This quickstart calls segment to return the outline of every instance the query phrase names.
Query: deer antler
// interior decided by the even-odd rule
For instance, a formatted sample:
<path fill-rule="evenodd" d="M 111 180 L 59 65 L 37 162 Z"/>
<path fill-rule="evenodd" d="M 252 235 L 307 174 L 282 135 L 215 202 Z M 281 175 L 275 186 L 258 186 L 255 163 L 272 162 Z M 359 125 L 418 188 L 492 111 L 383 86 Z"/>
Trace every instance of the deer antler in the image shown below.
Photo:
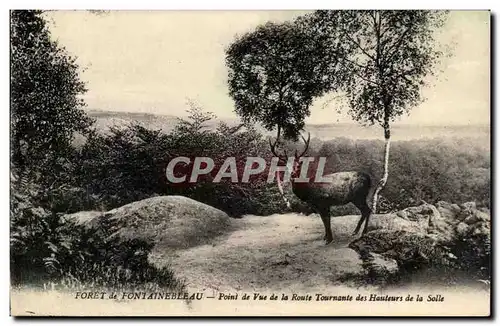
<path fill-rule="evenodd" d="M 285 155 L 280 155 L 280 154 L 276 152 L 276 146 L 279 139 L 277 138 L 275 142 L 273 144 L 269 138 L 269 143 L 272 154 L 277 157 L 281 159 L 282 160 L 287 161 L 288 157 L 287 151 L 285 149 L 284 152 Z"/>
<path fill-rule="evenodd" d="M 303 135 L 301 135 L 301 137 L 305 144 L 305 148 L 300 155 L 298 153 L 296 149 L 295 151 L 295 157 L 298 158 L 302 157 L 307 151 L 309 147 L 310 139 L 310 134 L 308 131 L 308 136 L 307 140 L 305 139 Z"/>

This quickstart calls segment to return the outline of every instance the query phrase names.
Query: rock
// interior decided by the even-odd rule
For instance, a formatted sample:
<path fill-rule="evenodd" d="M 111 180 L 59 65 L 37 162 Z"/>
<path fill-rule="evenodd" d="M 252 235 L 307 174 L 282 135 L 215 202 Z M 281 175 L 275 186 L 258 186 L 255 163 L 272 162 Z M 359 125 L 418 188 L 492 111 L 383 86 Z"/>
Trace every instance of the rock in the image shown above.
<path fill-rule="evenodd" d="M 422 204 L 422 205 L 415 207 L 409 207 L 401 211 L 401 214 L 405 215 L 408 220 L 415 221 L 426 220 L 431 216 L 440 217 L 440 213 L 439 212 L 436 208 L 435 206 L 428 204 Z"/>
<path fill-rule="evenodd" d="M 427 226 L 427 220 L 422 220 L 417 222 L 407 219 L 400 217 L 400 213 L 405 214 L 407 213 L 401 211 L 394 214 L 393 213 L 383 214 L 377 214 L 373 215 L 370 219 L 369 231 L 376 230 L 390 230 L 394 231 L 401 230 L 411 230 L 414 232 L 422 232 Z"/>
<path fill-rule="evenodd" d="M 398 272 L 399 268 L 397 263 L 395 259 L 385 257 L 379 254 L 371 253 L 369 258 L 364 260 L 362 264 L 363 268 L 367 271 L 370 276 L 378 278 L 383 277 L 385 278 Z"/>
<path fill-rule="evenodd" d="M 480 221 L 489 222 L 491 220 L 491 216 L 490 214 L 479 210 L 475 210 L 474 212 L 474 216 Z"/>
<path fill-rule="evenodd" d="M 406 220 L 409 220 L 408 215 L 408 213 L 407 212 L 403 210 L 404 211 L 400 211 L 396 213 L 397 216 Z"/>
<path fill-rule="evenodd" d="M 457 215 L 461 210 L 459 206 L 455 204 L 451 204 L 447 202 L 443 201 L 439 201 L 436 205 L 436 207 L 440 214 L 443 218 L 451 221 L 455 220 Z"/>
<path fill-rule="evenodd" d="M 437 208 L 439 212 L 442 217 L 448 220 L 452 220 L 456 219 L 457 213 L 450 209 L 441 207 L 439 207 Z"/>
<path fill-rule="evenodd" d="M 393 232 L 390 230 L 378 230 L 367 233 L 365 236 L 350 243 L 349 247 L 357 251 L 364 264 L 363 266 L 369 274 L 373 266 L 372 260 L 377 254 L 382 256 L 386 260 L 394 260 L 400 270 L 414 270 L 416 266 L 428 265 L 437 260 L 442 260 L 442 254 L 439 246 L 438 235 L 430 236 L 425 233 L 415 233 L 402 230 Z"/>
<path fill-rule="evenodd" d="M 462 222 L 461 222 L 456 225 L 456 230 L 457 234 L 461 237 L 464 237 L 468 231 L 468 225 L 466 223 Z"/>
<path fill-rule="evenodd" d="M 486 209 L 477 209 L 473 207 L 476 206 L 470 203 L 465 203 L 463 209 L 458 213 L 457 218 L 458 221 L 462 221 L 469 225 L 482 221 L 490 221 L 490 212 Z"/>
<path fill-rule="evenodd" d="M 475 215 L 470 215 L 464 219 L 463 222 L 464 223 L 470 225 L 475 223 L 479 221 L 476 217 Z"/>
<path fill-rule="evenodd" d="M 460 205 L 460 209 L 461 208 L 465 210 L 469 210 L 476 209 L 476 203 L 474 202 L 467 202 Z"/>
<path fill-rule="evenodd" d="M 382 270 L 388 273 L 394 273 L 398 271 L 398 265 L 396 261 L 396 260 L 390 258 L 386 258 L 381 255 L 377 254 L 372 254 L 373 256 L 372 266 L 376 266 L 377 269 Z"/>
<path fill-rule="evenodd" d="M 440 214 L 438 215 L 430 215 L 429 220 L 427 231 L 430 234 L 437 235 L 438 241 L 449 241 L 453 239 L 454 235 L 454 230 L 453 223 L 448 219 L 442 218 Z"/>
<path fill-rule="evenodd" d="M 487 236 L 489 239 L 490 235 L 490 228 L 488 224 L 484 223 L 478 223 L 476 227 L 474 229 L 473 227 L 472 235 L 477 237 L 478 236 Z"/>
<path fill-rule="evenodd" d="M 484 213 L 488 214 L 488 216 L 490 216 L 490 212 L 489 208 L 485 207 L 479 207 L 478 210 Z"/>
<path fill-rule="evenodd" d="M 182 196 L 158 196 L 131 203 L 104 213 L 98 212 L 81 212 L 64 216 L 64 218 L 95 228 L 100 227 L 100 223 L 111 224 L 116 231 L 112 236 L 118 236 L 123 239 L 141 239 L 154 242 L 160 248 L 184 248 L 204 243 L 224 232 L 230 224 L 230 217 L 225 213 L 210 206 Z"/>
<path fill-rule="evenodd" d="M 436 206 L 438 209 L 441 208 L 451 209 L 452 204 L 445 201 L 438 201 L 436 204 Z"/>
<path fill-rule="evenodd" d="M 471 234 L 474 236 L 478 236 L 485 233 L 485 232 L 484 228 L 474 228 Z"/>
<path fill-rule="evenodd" d="M 460 211 L 461 209 L 459 205 L 446 202 L 447 201 L 441 201 L 437 202 L 436 206 L 438 209 L 441 208 L 450 210 L 456 213 Z"/>
<path fill-rule="evenodd" d="M 475 202 L 470 202 L 459 205 L 443 202 L 439 202 L 436 207 L 426 203 L 416 207 L 410 207 L 394 214 L 385 214 L 385 218 L 380 216 L 377 218 L 382 221 L 388 218 L 392 221 L 387 222 L 372 230 L 360 238 L 350 243 L 349 247 L 357 251 L 364 264 L 365 268 L 374 269 L 372 261 L 379 255 L 385 259 L 392 259 L 396 261 L 400 272 L 405 271 L 410 272 L 427 265 L 457 266 L 467 270 L 476 263 L 482 266 L 484 257 L 488 257 L 490 250 L 490 213 L 476 209 Z M 471 257 L 461 257 L 481 251 L 482 255 L 475 254 Z M 375 222 L 380 224 L 380 220 Z"/>

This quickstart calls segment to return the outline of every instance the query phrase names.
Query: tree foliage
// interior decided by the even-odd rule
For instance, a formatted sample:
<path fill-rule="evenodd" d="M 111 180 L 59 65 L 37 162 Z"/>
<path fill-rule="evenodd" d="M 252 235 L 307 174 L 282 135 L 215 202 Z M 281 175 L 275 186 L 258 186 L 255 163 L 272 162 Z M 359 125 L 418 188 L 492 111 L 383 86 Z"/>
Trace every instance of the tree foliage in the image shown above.
<path fill-rule="evenodd" d="M 390 137 L 389 122 L 408 112 L 423 101 L 421 88 L 429 84 L 428 76 L 436 74 L 436 67 L 443 53 L 439 48 L 434 32 L 445 23 L 446 11 L 406 10 L 371 10 L 369 11 L 317 11 L 303 18 L 304 24 L 317 31 L 319 37 L 329 37 L 335 39 L 340 49 L 334 50 L 342 55 L 342 70 L 346 77 L 338 83 L 332 85 L 332 90 L 344 90 L 349 102 L 349 112 L 354 120 L 370 124 L 378 123 L 386 129 L 386 138 Z M 321 29 L 315 28 L 319 24 Z"/>
<path fill-rule="evenodd" d="M 334 72 L 336 65 L 336 56 L 332 55 L 332 42 L 336 43 L 334 39 L 323 37 L 311 37 L 311 31 L 293 22 L 286 22 L 281 24 L 269 23 L 257 27 L 255 31 L 239 36 L 229 47 L 226 51 L 226 61 L 229 72 L 229 92 L 235 103 L 235 111 L 246 121 L 260 122 L 266 129 L 271 130 L 280 125 L 284 138 L 296 140 L 300 131 L 304 126 L 304 118 L 309 115 L 309 108 L 314 98 L 322 94 L 338 77 Z M 325 56 L 332 59 L 324 60 Z"/>
<path fill-rule="evenodd" d="M 11 81 L 11 124 L 12 162 L 14 166 L 23 169 L 29 168 L 38 169 L 53 164 L 56 157 L 65 157 L 71 150 L 71 141 L 75 132 L 85 132 L 91 122 L 83 110 L 84 102 L 80 96 L 86 91 L 84 83 L 79 79 L 78 68 L 74 58 L 68 55 L 65 49 L 52 39 L 42 12 L 30 10 L 13 10 L 11 14 Z"/>

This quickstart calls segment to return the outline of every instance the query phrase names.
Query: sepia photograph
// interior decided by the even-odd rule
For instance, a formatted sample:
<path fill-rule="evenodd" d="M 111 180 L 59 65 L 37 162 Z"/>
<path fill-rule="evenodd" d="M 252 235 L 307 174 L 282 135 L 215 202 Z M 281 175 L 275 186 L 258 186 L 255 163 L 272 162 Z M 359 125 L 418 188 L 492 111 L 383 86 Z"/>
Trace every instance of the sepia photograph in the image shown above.
<path fill-rule="evenodd" d="M 487 317 L 491 316 L 491 190 L 491 11 L 483 10 L 328 10 L 10 10 L 10 315 L 15 317 L 62 316 L 175 316 L 432 317 Z"/>

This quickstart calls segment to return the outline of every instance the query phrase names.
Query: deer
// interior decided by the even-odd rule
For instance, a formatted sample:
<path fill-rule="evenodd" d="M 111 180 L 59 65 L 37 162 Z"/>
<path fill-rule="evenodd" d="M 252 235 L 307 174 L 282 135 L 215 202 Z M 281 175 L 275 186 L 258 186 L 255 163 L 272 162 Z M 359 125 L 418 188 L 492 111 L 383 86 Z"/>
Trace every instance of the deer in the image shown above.
<path fill-rule="evenodd" d="M 330 210 L 331 206 L 337 206 L 352 203 L 361 211 L 361 217 L 352 235 L 357 235 L 364 221 L 365 223 L 362 235 L 364 235 L 367 231 L 368 224 L 372 211 L 370 204 L 370 200 L 374 190 L 372 186 L 372 180 L 369 174 L 354 171 L 338 172 L 323 176 L 332 182 L 298 182 L 294 181 L 300 174 L 303 162 L 300 158 L 309 150 L 310 134 L 309 132 L 307 141 L 302 134 L 301 137 L 305 144 L 305 148 L 300 154 L 295 150 L 295 158 L 290 173 L 292 189 L 294 194 L 320 216 L 324 225 L 325 233 L 324 239 L 328 245 L 333 239 L 331 228 L 331 221 Z M 269 144 L 273 155 L 279 158 L 279 162 L 288 162 L 288 156 L 287 152 L 283 155 L 276 152 L 276 145 L 279 139 L 279 133 L 276 140 L 273 144 L 269 138 Z M 281 193 L 287 203 L 286 199 L 282 190 L 279 173 L 277 173 L 277 182 Z"/>

